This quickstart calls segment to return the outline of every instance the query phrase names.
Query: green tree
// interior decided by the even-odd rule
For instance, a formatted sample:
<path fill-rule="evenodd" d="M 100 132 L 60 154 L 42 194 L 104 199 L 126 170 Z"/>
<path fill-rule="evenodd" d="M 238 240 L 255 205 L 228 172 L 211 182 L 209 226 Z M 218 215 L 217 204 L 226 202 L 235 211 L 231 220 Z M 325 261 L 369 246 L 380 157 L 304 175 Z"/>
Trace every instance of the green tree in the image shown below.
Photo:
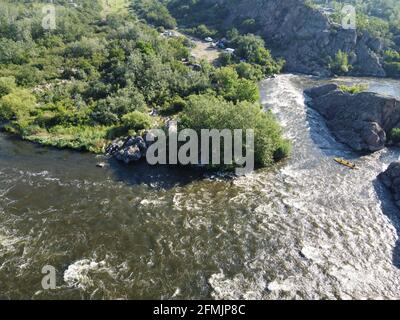
<path fill-rule="evenodd" d="M 282 133 L 280 128 L 274 117 L 271 113 L 262 111 L 260 105 L 247 102 L 240 102 L 236 104 L 232 102 L 228 102 L 219 97 L 207 95 L 190 97 L 180 119 L 180 124 L 181 128 L 190 128 L 200 132 L 201 129 L 231 129 L 229 130 L 240 129 L 245 130 L 250 129 L 254 129 L 255 139 L 255 161 L 257 166 L 267 166 L 272 164 L 276 161 L 288 156 L 290 149 L 290 145 L 288 141 L 282 137 Z"/>
<path fill-rule="evenodd" d="M 16 87 L 15 78 L 13 77 L 0 77 L 0 98 L 1 98 L 6 95 L 7 95 L 13 91 Z"/>
<path fill-rule="evenodd" d="M 331 59 L 329 66 L 332 72 L 339 75 L 343 75 L 348 73 L 351 69 L 352 67 L 349 63 L 348 53 L 339 50 L 333 59 Z"/>
<path fill-rule="evenodd" d="M 8 94 L 3 96 L 0 100 L 0 119 L 5 120 L 20 120 L 29 116 L 29 113 L 33 110 L 36 105 L 36 100 L 34 96 L 27 90 L 23 89 L 16 89 Z"/>
<path fill-rule="evenodd" d="M 150 129 L 153 123 L 153 121 L 152 117 L 148 115 L 138 111 L 134 111 L 123 116 L 122 119 L 122 123 L 126 130 L 133 130 L 137 131 L 146 129 Z"/>

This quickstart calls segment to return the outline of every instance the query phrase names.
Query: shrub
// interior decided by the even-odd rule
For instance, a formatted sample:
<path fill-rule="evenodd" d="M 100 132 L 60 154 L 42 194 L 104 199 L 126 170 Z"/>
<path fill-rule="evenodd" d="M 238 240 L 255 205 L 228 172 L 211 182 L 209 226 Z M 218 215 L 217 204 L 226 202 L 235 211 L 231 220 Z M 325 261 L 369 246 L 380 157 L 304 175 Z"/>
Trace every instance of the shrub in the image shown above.
<path fill-rule="evenodd" d="M 395 143 L 399 143 L 400 141 L 400 128 L 393 128 L 389 133 L 389 139 L 391 140 Z"/>
<path fill-rule="evenodd" d="M 213 76 L 215 90 L 221 95 L 222 95 L 227 99 L 233 101 L 245 101 L 256 102 L 259 98 L 259 91 L 257 83 L 253 81 L 245 79 L 239 79 L 239 76 L 235 69 L 231 66 L 227 66 L 216 70 Z"/>
<path fill-rule="evenodd" d="M 138 12 L 139 16 L 145 19 L 150 23 L 154 24 L 157 27 L 161 26 L 167 28 L 171 29 L 176 27 L 177 23 L 175 19 L 171 15 L 166 7 L 161 3 L 155 0 L 135 0 L 132 4 L 133 9 Z"/>
<path fill-rule="evenodd" d="M 161 109 L 161 113 L 164 115 L 172 115 L 178 113 L 182 111 L 186 105 L 186 103 L 184 99 L 178 96 L 175 96 L 171 101 L 167 101 L 163 108 Z"/>
<path fill-rule="evenodd" d="M 23 89 L 17 89 L 12 92 L 4 96 L 0 100 L 0 119 L 5 120 L 20 119 L 29 116 L 29 112 L 33 109 L 36 104 L 36 100 L 34 96 L 27 90 Z"/>
<path fill-rule="evenodd" d="M 243 33 L 253 33 L 257 32 L 260 28 L 260 24 L 254 19 L 250 18 L 243 20 L 240 25 L 240 28 Z"/>
<path fill-rule="evenodd" d="M 290 151 L 290 145 L 288 141 L 282 137 L 281 129 L 273 116 L 270 112 L 264 112 L 260 105 L 247 102 L 241 102 L 236 104 L 214 96 L 206 95 L 192 96 L 188 99 L 188 103 L 181 116 L 180 127 L 193 129 L 200 133 L 201 129 L 228 129 L 232 130 L 237 129 L 253 129 L 255 134 L 255 164 L 258 166 L 267 166 L 282 158 L 287 157 Z"/>
<path fill-rule="evenodd" d="M 239 77 L 255 81 L 260 81 L 263 77 L 263 72 L 262 68 L 258 65 L 253 65 L 248 63 L 242 62 L 235 66 L 236 72 L 238 73 Z"/>
<path fill-rule="evenodd" d="M 352 94 L 357 94 L 367 90 L 368 89 L 368 85 L 360 84 L 357 85 L 349 86 L 344 85 L 340 85 L 339 88 L 341 91 L 346 92 Z"/>
<path fill-rule="evenodd" d="M 44 79 L 42 72 L 38 70 L 39 69 L 29 66 L 25 66 L 19 70 L 15 77 L 16 79 L 16 83 L 21 86 L 31 87 L 41 83 Z"/>
<path fill-rule="evenodd" d="M 15 78 L 13 77 L 0 77 L 0 98 L 12 92 L 16 87 Z"/>
<path fill-rule="evenodd" d="M 393 50 L 386 50 L 384 54 L 384 67 L 387 74 L 389 76 L 397 78 L 400 77 L 400 52 L 397 52 Z"/>
<path fill-rule="evenodd" d="M 234 61 L 232 54 L 225 52 L 221 52 L 219 55 L 218 59 L 218 63 L 222 66 L 227 66 L 233 63 Z"/>
<path fill-rule="evenodd" d="M 343 75 L 348 73 L 351 69 L 352 67 L 349 63 L 348 54 L 340 50 L 339 50 L 333 59 L 331 57 L 330 61 L 329 66 L 332 72 L 339 75 Z"/>
<path fill-rule="evenodd" d="M 142 94 L 138 92 L 138 90 L 134 88 L 125 88 L 118 91 L 116 94 L 105 99 L 100 100 L 94 108 L 91 117 L 94 121 L 100 124 L 106 125 L 110 125 L 115 124 L 119 122 L 122 116 L 130 112 L 137 111 L 145 111 L 147 107 Z"/>
<path fill-rule="evenodd" d="M 257 102 L 260 98 L 259 90 L 258 85 L 256 82 L 250 80 L 244 79 L 239 79 L 239 80 L 236 86 L 235 94 L 232 100 L 241 101 Z"/>
<path fill-rule="evenodd" d="M 217 32 L 214 30 L 209 29 L 206 25 L 202 24 L 201 24 L 196 27 L 187 31 L 195 36 L 199 37 L 200 38 L 212 37 L 216 35 Z"/>
<path fill-rule="evenodd" d="M 123 116 L 122 119 L 122 123 L 126 130 L 133 130 L 137 131 L 151 128 L 153 121 L 152 117 L 144 113 L 138 111 L 134 111 Z"/>

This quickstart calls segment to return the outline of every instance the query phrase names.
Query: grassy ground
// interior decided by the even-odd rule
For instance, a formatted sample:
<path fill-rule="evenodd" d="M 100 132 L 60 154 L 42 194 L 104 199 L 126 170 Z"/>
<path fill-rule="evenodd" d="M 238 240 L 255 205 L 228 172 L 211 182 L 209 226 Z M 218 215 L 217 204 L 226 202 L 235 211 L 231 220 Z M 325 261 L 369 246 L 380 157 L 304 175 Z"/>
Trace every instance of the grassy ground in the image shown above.
<path fill-rule="evenodd" d="M 120 12 L 122 11 L 126 11 L 129 4 L 129 0 L 101 0 L 101 3 L 103 7 L 102 15 L 104 18 L 108 16 L 107 15 L 114 13 Z"/>

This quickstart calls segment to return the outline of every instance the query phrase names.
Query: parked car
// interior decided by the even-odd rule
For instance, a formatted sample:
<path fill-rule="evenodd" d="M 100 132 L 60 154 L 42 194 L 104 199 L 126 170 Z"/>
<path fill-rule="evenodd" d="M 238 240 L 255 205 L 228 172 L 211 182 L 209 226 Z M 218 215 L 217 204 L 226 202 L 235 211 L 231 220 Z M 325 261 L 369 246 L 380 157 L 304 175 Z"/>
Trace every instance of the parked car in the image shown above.
<path fill-rule="evenodd" d="M 213 39 L 210 37 L 206 37 L 204 40 L 207 42 L 213 42 Z"/>

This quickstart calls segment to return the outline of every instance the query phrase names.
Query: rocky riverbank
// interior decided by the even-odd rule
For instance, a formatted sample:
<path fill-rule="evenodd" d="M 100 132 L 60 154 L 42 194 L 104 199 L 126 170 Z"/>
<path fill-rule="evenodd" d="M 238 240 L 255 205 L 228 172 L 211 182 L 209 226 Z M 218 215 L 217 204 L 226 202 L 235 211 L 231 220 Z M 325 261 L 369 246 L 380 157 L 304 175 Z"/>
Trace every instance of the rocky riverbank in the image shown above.
<path fill-rule="evenodd" d="M 308 104 L 317 111 L 324 117 L 329 128 L 339 141 L 346 144 L 356 151 L 371 152 L 377 151 L 382 149 L 388 144 L 388 135 L 392 129 L 400 127 L 400 101 L 390 97 L 381 95 L 371 92 L 363 92 L 356 94 L 342 91 L 336 84 L 329 84 L 327 85 L 313 88 L 305 90 L 305 94 L 311 98 Z"/>

